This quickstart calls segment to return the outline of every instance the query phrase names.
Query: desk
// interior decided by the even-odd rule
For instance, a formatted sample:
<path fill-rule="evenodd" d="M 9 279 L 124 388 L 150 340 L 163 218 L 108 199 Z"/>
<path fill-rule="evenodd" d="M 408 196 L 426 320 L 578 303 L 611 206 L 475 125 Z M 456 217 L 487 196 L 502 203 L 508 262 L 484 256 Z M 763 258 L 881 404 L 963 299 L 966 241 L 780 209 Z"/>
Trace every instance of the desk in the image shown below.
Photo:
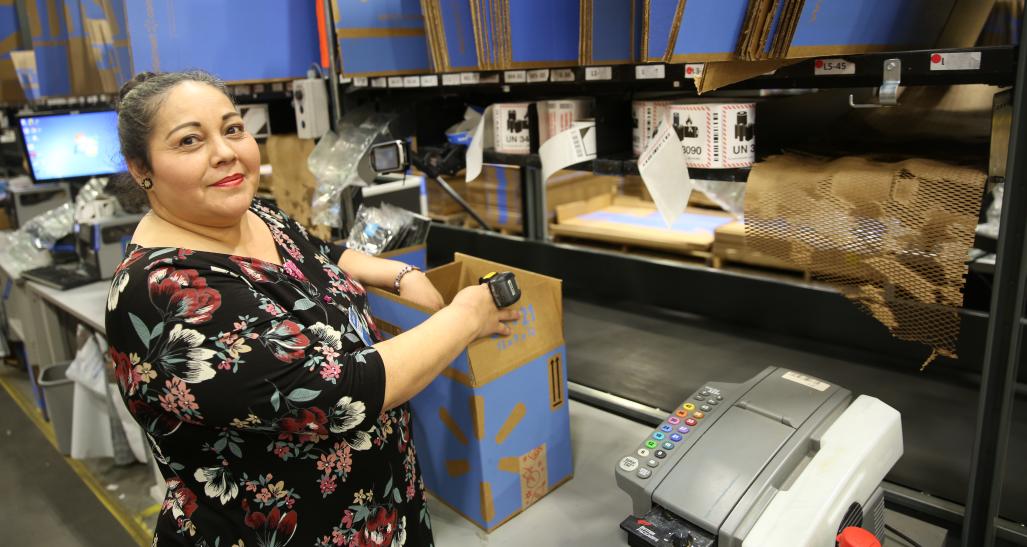
<path fill-rule="evenodd" d="M 565 545 L 626 546 L 625 534 L 619 530 L 619 524 L 631 511 L 630 498 L 615 486 L 614 466 L 619 456 L 632 450 L 637 442 L 650 431 L 649 427 L 617 416 L 576 401 L 570 401 L 570 412 L 575 471 L 573 478 L 491 533 L 487 534 L 443 504 L 429 496 L 429 503 L 436 543 L 440 545 L 520 546 L 527 545 Z M 45 329 L 67 328 L 67 320 L 56 316 L 62 312 L 100 333 L 105 333 L 104 319 L 109 280 L 63 291 L 28 282 L 25 289 L 36 299 Z M 53 357 L 66 349 L 57 339 L 61 333 L 43 331 L 43 335 L 51 339 L 50 351 Z"/>

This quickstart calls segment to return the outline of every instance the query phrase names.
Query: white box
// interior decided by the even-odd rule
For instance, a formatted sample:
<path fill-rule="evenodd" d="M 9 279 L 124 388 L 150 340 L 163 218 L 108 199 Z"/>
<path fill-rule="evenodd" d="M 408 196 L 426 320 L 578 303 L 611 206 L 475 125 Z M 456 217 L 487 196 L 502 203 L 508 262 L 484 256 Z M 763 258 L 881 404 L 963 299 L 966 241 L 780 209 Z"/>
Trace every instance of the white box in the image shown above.
<path fill-rule="evenodd" d="M 539 103 L 540 133 L 540 143 L 544 143 L 550 138 L 572 127 L 573 122 L 584 120 L 591 117 L 591 109 L 592 103 L 590 99 L 566 99 L 564 100 L 553 100 L 543 101 Z"/>

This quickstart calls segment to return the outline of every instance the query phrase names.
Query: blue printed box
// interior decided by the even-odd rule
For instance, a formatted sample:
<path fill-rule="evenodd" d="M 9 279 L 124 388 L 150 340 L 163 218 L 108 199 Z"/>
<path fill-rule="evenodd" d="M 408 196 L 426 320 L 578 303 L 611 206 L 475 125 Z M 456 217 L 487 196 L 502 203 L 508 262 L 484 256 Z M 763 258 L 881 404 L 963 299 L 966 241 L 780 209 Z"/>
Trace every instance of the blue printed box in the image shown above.
<path fill-rule="evenodd" d="M 399 261 L 418 268 L 422 270 L 427 270 L 427 256 L 425 244 L 415 245 L 416 246 L 405 247 L 381 254 L 380 257 Z"/>
<path fill-rule="evenodd" d="M 582 43 L 582 54 L 581 65 L 601 64 L 620 64 L 637 62 L 640 58 L 643 21 L 643 0 L 583 0 L 582 25 L 580 39 Z"/>
<path fill-rule="evenodd" d="M 270 0 L 222 0 L 215 2 L 200 0 L 179 0 L 175 2 L 129 1 L 125 3 L 131 43 L 131 56 L 135 72 L 205 69 L 230 82 L 304 78 L 309 67 L 320 60 L 315 2 Z M 230 20 L 232 28 L 225 27 Z"/>
<path fill-rule="evenodd" d="M 347 76 L 391 75 L 425 73 L 432 70 L 420 0 L 377 0 L 371 3 L 364 0 L 334 0 L 334 23 L 340 54 L 341 72 Z"/>
<path fill-rule="evenodd" d="M 646 62 L 676 62 L 724 61 L 734 59 L 740 33 L 746 21 L 748 0 L 691 0 L 685 3 L 674 0 L 646 0 L 643 18 L 643 49 L 642 60 Z"/>
<path fill-rule="evenodd" d="M 573 471 L 566 378 L 566 350 L 563 338 L 561 284 L 559 280 L 457 253 L 453 262 L 426 272 L 448 303 L 461 288 L 477 283 L 481 276 L 491 271 L 514 271 L 523 296 L 517 304 L 522 317 L 507 338 L 494 337 L 473 342 L 429 386 L 411 401 L 419 460 L 427 487 L 433 495 L 485 530 L 490 532 L 572 477 Z M 367 296 L 378 328 L 388 337 L 417 326 L 429 316 L 427 310 L 408 303 L 392 293 L 370 288 Z"/>

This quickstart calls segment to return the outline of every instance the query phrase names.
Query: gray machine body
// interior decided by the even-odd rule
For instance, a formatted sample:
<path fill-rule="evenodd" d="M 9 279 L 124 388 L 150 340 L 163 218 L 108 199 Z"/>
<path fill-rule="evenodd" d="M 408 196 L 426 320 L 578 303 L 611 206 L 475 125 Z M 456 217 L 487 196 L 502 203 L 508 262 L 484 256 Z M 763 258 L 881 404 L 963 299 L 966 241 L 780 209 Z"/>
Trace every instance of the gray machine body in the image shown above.
<path fill-rule="evenodd" d="M 34 217 L 71 202 L 71 195 L 68 185 L 64 183 L 46 183 L 42 184 L 36 184 L 31 187 L 23 189 L 9 189 L 8 214 L 13 228 L 19 228 L 23 226 Z"/>
<path fill-rule="evenodd" d="M 100 219 L 79 224 L 76 242 L 77 252 L 82 262 L 95 271 L 101 279 L 107 279 L 112 277 L 117 266 L 123 261 L 125 248 L 130 241 L 142 215 L 124 215 Z"/>
<path fill-rule="evenodd" d="M 820 436 L 854 399 L 848 390 L 781 368 L 769 367 L 748 381 L 736 384 L 709 382 L 676 409 L 679 417 L 688 403 L 697 410 L 705 405 L 710 410 L 675 443 L 660 439 L 657 449 L 648 444 L 661 430 L 648 437 L 630 454 L 623 455 L 616 468 L 616 483 L 632 497 L 633 515 L 644 515 L 657 505 L 715 538 L 719 547 L 739 547 L 777 491 L 794 480 L 817 451 Z M 672 446 L 660 460 L 650 460 L 653 451 Z M 863 506 L 871 518 L 877 506 Z M 658 464 L 644 471 L 647 461 Z M 640 460 L 634 470 L 631 459 Z"/>

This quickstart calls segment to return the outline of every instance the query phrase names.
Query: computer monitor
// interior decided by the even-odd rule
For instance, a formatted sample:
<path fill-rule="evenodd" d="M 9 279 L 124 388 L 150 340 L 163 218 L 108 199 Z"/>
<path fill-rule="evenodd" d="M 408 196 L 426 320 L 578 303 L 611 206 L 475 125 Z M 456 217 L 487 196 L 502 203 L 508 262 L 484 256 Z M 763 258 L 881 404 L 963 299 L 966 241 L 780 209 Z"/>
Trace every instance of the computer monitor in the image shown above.
<path fill-rule="evenodd" d="M 90 111 L 69 111 L 23 115 L 17 119 L 24 154 L 28 161 L 31 175 L 36 183 L 83 180 L 96 176 L 106 176 L 127 170 L 121 154 L 117 130 L 117 113 L 111 109 Z"/>

